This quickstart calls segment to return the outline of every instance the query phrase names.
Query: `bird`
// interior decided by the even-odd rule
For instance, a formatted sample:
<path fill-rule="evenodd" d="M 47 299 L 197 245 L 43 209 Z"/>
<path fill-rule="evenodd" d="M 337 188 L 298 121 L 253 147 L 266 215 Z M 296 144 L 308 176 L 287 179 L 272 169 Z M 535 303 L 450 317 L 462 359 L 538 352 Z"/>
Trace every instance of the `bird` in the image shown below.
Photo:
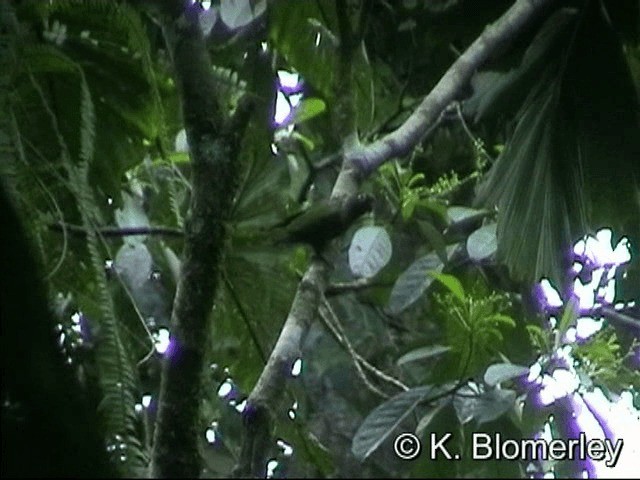
<path fill-rule="evenodd" d="M 345 231 L 353 221 L 373 208 L 373 198 L 366 194 L 358 194 L 338 199 L 331 198 L 322 200 L 299 214 L 288 219 L 282 224 L 272 229 L 272 240 L 277 244 L 303 244 L 310 245 L 316 253 L 320 253 L 329 241 L 337 237 Z"/>

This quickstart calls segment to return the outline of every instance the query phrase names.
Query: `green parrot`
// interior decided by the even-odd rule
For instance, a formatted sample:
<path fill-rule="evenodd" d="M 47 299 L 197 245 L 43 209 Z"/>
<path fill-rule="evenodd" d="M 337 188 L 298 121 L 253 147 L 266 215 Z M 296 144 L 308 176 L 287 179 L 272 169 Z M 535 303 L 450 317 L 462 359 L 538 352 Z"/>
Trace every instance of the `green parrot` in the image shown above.
<path fill-rule="evenodd" d="M 353 221 L 366 212 L 371 210 L 373 205 L 373 199 L 370 195 L 360 194 L 339 200 L 326 199 L 313 205 L 307 210 L 289 219 L 283 224 L 272 229 L 274 243 L 302 243 L 310 245 L 316 253 L 321 252 L 328 242 L 343 233 Z"/>

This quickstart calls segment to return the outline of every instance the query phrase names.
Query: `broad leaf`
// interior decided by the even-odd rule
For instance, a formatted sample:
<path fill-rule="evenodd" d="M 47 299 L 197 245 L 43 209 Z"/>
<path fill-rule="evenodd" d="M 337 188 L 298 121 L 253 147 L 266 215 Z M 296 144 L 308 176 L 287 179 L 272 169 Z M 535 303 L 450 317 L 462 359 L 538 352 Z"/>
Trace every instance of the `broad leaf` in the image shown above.
<path fill-rule="evenodd" d="M 454 398 L 454 405 L 459 420 L 461 424 L 465 424 L 473 420 L 479 425 L 485 423 L 490 422 L 500 417 L 513 407 L 516 397 L 516 392 L 512 390 L 493 390 L 479 393 L 468 387 L 460 390 Z"/>
<path fill-rule="evenodd" d="M 457 206 L 452 206 L 447 209 L 447 214 L 450 224 L 457 224 L 465 222 L 470 222 L 478 220 L 486 216 L 486 211 L 481 210 L 467 207 Z"/>
<path fill-rule="evenodd" d="M 529 371 L 529 368 L 524 366 L 507 363 L 501 363 L 497 364 L 494 364 L 488 367 L 485 373 L 484 378 L 485 383 L 492 387 L 502 382 L 513 379 L 525 374 Z"/>
<path fill-rule="evenodd" d="M 504 115 L 511 115 L 515 113 L 514 108 L 521 104 L 533 83 L 538 81 L 540 71 L 544 66 L 552 49 L 559 47 L 559 42 L 563 41 L 572 29 L 566 28 L 576 16 L 577 10 L 566 8 L 560 9 L 550 16 L 526 50 L 519 64 L 506 72 L 489 70 L 476 73 L 471 82 L 475 93 L 465 103 L 464 112 L 475 117 L 476 122 Z"/>
<path fill-rule="evenodd" d="M 451 399 L 449 396 L 448 398 L 444 398 L 437 402 L 420 420 L 416 428 L 416 434 L 421 437 L 422 437 L 425 431 L 433 421 L 440 412 L 448 405 L 450 405 Z"/>
<path fill-rule="evenodd" d="M 387 307 L 390 314 L 397 315 L 418 300 L 435 279 L 429 273 L 438 273 L 442 271 L 443 263 L 437 254 L 433 252 L 418 259 L 405 270 L 396 281 L 392 290 Z M 459 246 L 459 244 L 453 244 L 446 247 L 446 258 L 450 260 L 454 252 Z"/>
<path fill-rule="evenodd" d="M 354 235 L 348 253 L 350 267 L 353 274 L 359 277 L 368 278 L 375 275 L 389 262 L 392 252 L 392 246 L 389 236 L 384 228 L 376 226 L 367 226 L 359 229 Z"/>
<path fill-rule="evenodd" d="M 496 235 L 497 223 L 492 223 L 482 227 L 475 231 L 468 237 L 466 245 L 469 256 L 473 261 L 479 261 L 489 257 L 495 253 L 497 249 L 497 240 Z"/>
<path fill-rule="evenodd" d="M 458 278 L 452 275 L 431 271 L 427 273 L 445 286 L 456 298 L 464 303 L 466 294 L 462 285 Z"/>
<path fill-rule="evenodd" d="M 407 353 L 400 357 L 397 361 L 397 365 L 400 366 L 412 362 L 429 359 L 430 358 L 441 355 L 451 350 L 451 346 L 435 345 L 423 347 L 411 351 Z"/>
<path fill-rule="evenodd" d="M 331 24 L 335 16 L 334 8 L 326 8 L 322 9 L 314 2 L 295 2 L 293 3 L 276 3 L 269 10 L 269 37 L 279 55 L 309 83 L 322 94 L 323 98 L 331 98 L 333 94 L 332 87 L 336 54 L 336 46 L 334 34 L 330 30 L 334 25 L 325 25 L 324 21 L 328 20 Z"/>
<path fill-rule="evenodd" d="M 298 124 L 313 118 L 325 112 L 326 108 L 325 102 L 319 98 L 312 97 L 310 98 L 303 99 L 286 121 L 282 123 L 281 128 L 290 124 Z"/>
<path fill-rule="evenodd" d="M 358 429 L 353 437 L 352 452 L 356 458 L 363 461 L 380 446 L 415 409 L 425 398 L 438 394 L 442 389 L 430 386 L 422 386 L 401 393 L 387 401 L 371 412 Z"/>
<path fill-rule="evenodd" d="M 430 222 L 419 220 L 416 222 L 421 233 L 426 239 L 442 261 L 443 263 L 447 261 L 446 244 L 445 238 L 442 233 Z"/>
<path fill-rule="evenodd" d="M 426 273 L 432 271 L 440 272 L 444 266 L 436 253 L 430 253 L 416 261 L 400 275 L 392 290 L 388 304 L 388 308 L 391 314 L 396 315 L 402 312 L 420 298 L 426 289 L 430 286 L 434 278 Z"/>
<path fill-rule="evenodd" d="M 632 241 L 639 241 L 640 203 L 630 200 L 625 203 L 628 208 L 620 208 L 620 199 L 636 199 L 640 174 L 640 131 L 637 118 L 640 112 L 636 91 L 618 39 L 602 9 L 594 4 L 587 6 L 578 24 L 570 25 L 570 34 L 545 58 L 546 70 L 541 74 L 521 109 L 517 125 L 502 154 L 494 164 L 479 192 L 479 204 L 488 207 L 498 206 L 498 258 L 506 263 L 512 275 L 518 279 L 532 281 L 546 276 L 559 285 L 569 265 L 565 254 L 576 238 L 602 225 L 609 225 L 622 235 L 629 235 Z M 608 67 L 599 69 L 593 67 L 600 64 Z"/>

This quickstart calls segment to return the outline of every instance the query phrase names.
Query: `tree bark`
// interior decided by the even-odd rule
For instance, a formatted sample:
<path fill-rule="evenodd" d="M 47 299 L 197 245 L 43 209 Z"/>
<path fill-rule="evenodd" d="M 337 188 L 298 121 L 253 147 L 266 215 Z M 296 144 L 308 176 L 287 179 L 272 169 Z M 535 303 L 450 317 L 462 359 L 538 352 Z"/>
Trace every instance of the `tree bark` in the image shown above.
<path fill-rule="evenodd" d="M 345 21 L 346 12 L 338 13 L 341 46 L 336 67 L 336 81 L 338 85 L 333 130 L 342 134 L 342 167 L 332 191 L 332 198 L 356 194 L 361 182 L 381 165 L 390 159 L 408 154 L 415 146 L 419 144 L 447 106 L 454 101 L 470 80 L 473 74 L 491 55 L 517 35 L 545 6 L 554 0 L 519 0 L 499 19 L 487 28 L 455 62 L 407 120 L 396 130 L 370 145 L 361 145 L 356 132 L 351 85 L 351 63 L 348 56 L 357 43 L 352 36 L 354 26 Z M 245 434 L 242 453 L 235 471 L 235 475 L 263 475 L 266 458 L 260 449 L 269 433 L 271 416 L 277 407 L 292 364 L 300 355 L 301 343 L 317 313 L 319 303 L 327 283 L 330 268 L 320 260 L 315 260 L 311 265 L 300 283 L 289 314 L 266 366 L 248 399 L 245 415 Z M 344 3 L 336 1 L 337 9 L 344 8 Z"/>
<path fill-rule="evenodd" d="M 210 316 L 216 291 L 220 281 L 220 269 L 226 232 L 225 226 L 230 213 L 240 167 L 238 160 L 241 136 L 248 119 L 249 110 L 245 105 L 239 106 L 236 117 L 225 120 L 226 116 L 218 104 L 216 87 L 205 42 L 197 22 L 198 4 L 184 3 L 178 0 L 164 11 L 170 14 L 164 28 L 182 103 L 182 109 L 192 165 L 192 188 L 189 212 L 185 224 L 184 247 L 180 272 L 171 320 L 171 341 L 164 360 L 152 458 L 151 473 L 152 477 L 199 477 L 201 469 L 198 441 L 203 432 L 200 416 L 200 406 L 203 395 L 203 370 L 206 352 L 211 340 Z"/>

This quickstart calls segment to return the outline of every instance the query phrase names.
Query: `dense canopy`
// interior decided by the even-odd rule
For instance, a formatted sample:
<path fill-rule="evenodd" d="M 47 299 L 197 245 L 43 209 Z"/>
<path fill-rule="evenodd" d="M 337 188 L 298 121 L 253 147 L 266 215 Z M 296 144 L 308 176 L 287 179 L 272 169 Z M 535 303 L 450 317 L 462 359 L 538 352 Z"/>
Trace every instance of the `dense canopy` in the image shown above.
<path fill-rule="evenodd" d="M 143 0 L 0 0 L 0 311 L 2 363 L 2 476 L 453 478 L 635 477 L 640 423 L 640 6 L 629 0 L 400 0 Z"/>

